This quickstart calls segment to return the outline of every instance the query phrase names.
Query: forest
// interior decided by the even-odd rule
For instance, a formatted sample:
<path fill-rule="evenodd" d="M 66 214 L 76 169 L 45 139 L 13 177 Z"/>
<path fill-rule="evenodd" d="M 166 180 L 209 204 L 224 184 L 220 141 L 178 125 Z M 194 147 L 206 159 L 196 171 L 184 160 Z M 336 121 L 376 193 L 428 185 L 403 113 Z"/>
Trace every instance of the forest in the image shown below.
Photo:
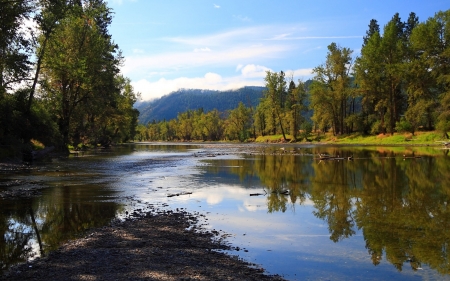
<path fill-rule="evenodd" d="M 245 141 L 268 135 L 281 135 L 281 139 L 287 141 L 299 141 L 310 138 L 312 132 L 327 132 L 337 135 L 358 133 L 364 135 L 391 134 L 398 132 L 407 132 L 413 135 L 418 131 L 438 131 L 445 138 L 449 137 L 450 121 L 450 10 L 438 12 L 432 17 L 421 23 L 414 12 L 403 22 L 398 12 L 382 29 L 375 18 L 371 20 L 362 43 L 361 54 L 357 57 L 353 57 L 353 50 L 334 43 L 329 44 L 325 62 L 313 69 L 313 81 L 294 81 L 292 75 L 288 76 L 282 71 L 266 73 L 264 94 L 257 106 L 247 107 L 242 101 L 236 108 L 222 112 L 215 110 L 205 112 L 202 108 L 194 110 L 190 109 L 178 114 L 177 118 L 139 125 L 137 131 L 136 140 L 232 140 Z M 306 112 L 312 111 L 311 118 Z"/>
<path fill-rule="evenodd" d="M 112 21 L 112 12 L 104 0 L 14 0 L 6 1 L 2 0 L 0 7 L 0 154 L 4 157 L 14 157 L 40 147 L 54 147 L 63 151 L 68 151 L 69 147 L 107 145 L 133 140 L 139 113 L 133 106 L 139 97 L 131 85 L 131 80 L 120 74 L 119 67 L 123 61 L 119 46 L 113 41 L 108 29 Z"/>
<path fill-rule="evenodd" d="M 314 68 L 312 81 L 294 81 L 293 74 L 267 71 L 264 88 L 247 87 L 241 97 L 230 100 L 235 108 L 223 110 L 223 103 L 212 107 L 202 106 L 193 109 L 181 104 L 171 105 L 176 118 L 150 118 L 138 125 L 139 110 L 134 107 L 140 96 L 134 90 L 129 79 L 121 74 L 119 68 L 124 60 L 118 45 L 114 43 L 108 29 L 112 21 L 112 11 L 103 0 L 2 0 L 0 30 L 0 156 L 14 157 L 38 148 L 51 146 L 63 151 L 85 147 L 107 146 L 128 141 L 190 141 L 194 140 L 209 141 L 227 140 L 250 141 L 260 136 L 279 135 L 285 141 L 311 140 L 312 133 L 327 133 L 341 135 L 358 133 L 364 135 L 391 134 L 398 132 L 437 131 L 447 139 L 450 127 L 450 10 L 439 12 L 421 23 L 415 13 L 410 13 L 406 20 L 402 20 L 397 12 L 381 29 L 376 19 L 371 20 L 363 40 L 360 55 L 355 57 L 352 50 L 334 43 L 329 44 L 324 62 Z M 217 102 L 218 93 L 211 91 L 200 98 Z M 200 97 L 184 96 L 186 105 L 198 101 Z M 259 100 L 254 99 L 262 88 L 264 92 Z M 152 114 L 143 111 L 142 119 Z M 158 104 L 162 109 L 168 105 Z M 159 109 L 155 106 L 148 111 Z"/>

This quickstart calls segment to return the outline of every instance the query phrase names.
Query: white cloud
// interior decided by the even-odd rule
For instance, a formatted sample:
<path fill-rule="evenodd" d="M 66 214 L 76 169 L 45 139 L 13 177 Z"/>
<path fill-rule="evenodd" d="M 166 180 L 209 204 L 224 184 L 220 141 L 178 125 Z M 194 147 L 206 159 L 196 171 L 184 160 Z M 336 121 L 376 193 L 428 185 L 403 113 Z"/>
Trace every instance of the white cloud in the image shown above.
<path fill-rule="evenodd" d="M 289 39 L 289 36 L 292 34 L 288 33 L 284 33 L 286 34 L 279 34 L 274 36 L 273 38 L 269 39 L 270 40 L 282 40 Z"/>
<path fill-rule="evenodd" d="M 155 81 L 151 81 L 147 79 L 142 79 L 136 82 L 132 82 L 135 91 L 140 92 L 143 100 L 152 100 L 163 96 L 183 88 L 194 89 L 225 90 L 229 90 L 241 88 L 245 86 L 264 86 L 264 78 L 266 74 L 266 71 L 274 71 L 269 68 L 264 66 L 253 64 L 249 64 L 245 65 L 239 64 L 235 70 L 238 74 L 234 76 L 224 77 L 216 73 L 210 72 L 206 73 L 203 77 L 178 77 L 173 79 L 161 78 Z M 286 70 L 284 71 L 289 79 L 291 75 L 296 83 L 299 80 L 303 81 L 312 78 L 312 69 L 307 68 L 306 69 Z"/>
<path fill-rule="evenodd" d="M 222 7 L 216 4 L 214 4 L 214 8 L 218 8 L 217 9 Z"/>
<path fill-rule="evenodd" d="M 260 41 L 269 38 L 273 37 L 272 33 L 278 32 L 278 28 L 282 28 L 283 27 L 271 26 L 257 26 L 251 27 L 242 28 L 220 32 L 213 34 L 204 35 L 188 37 L 170 37 L 161 39 L 169 42 L 186 45 L 203 46 L 221 46 L 232 43 L 241 42 L 241 44 L 245 42 L 254 42 L 255 40 Z"/>
<path fill-rule="evenodd" d="M 215 51 L 211 51 L 209 48 L 202 51 L 192 52 L 178 52 L 157 54 L 144 56 L 142 55 L 127 56 L 122 71 L 125 76 L 130 76 L 139 74 L 143 77 L 148 76 L 148 73 L 155 72 L 165 72 L 171 70 L 190 69 L 203 66 L 211 66 L 211 67 L 235 65 L 242 61 L 257 60 L 261 60 L 275 57 L 276 55 L 289 50 L 290 46 L 276 45 L 256 45 L 252 46 L 237 46 Z"/>
<path fill-rule="evenodd" d="M 243 65 L 238 65 L 237 70 L 240 70 L 241 72 L 243 77 L 250 77 L 254 78 L 258 77 L 263 79 L 266 75 L 266 71 L 272 71 L 272 70 L 266 67 L 258 65 L 252 64 L 247 64 L 249 65 L 241 66 Z"/>
<path fill-rule="evenodd" d="M 312 70 L 314 69 L 310 68 L 305 68 L 305 69 L 287 70 L 286 72 L 287 74 L 294 73 L 294 80 L 298 80 L 299 79 L 305 81 L 308 79 L 310 79 L 313 77 Z"/>
<path fill-rule="evenodd" d="M 272 71 L 268 65 L 279 64 L 279 61 L 289 57 L 294 58 L 306 50 L 311 48 L 310 44 L 300 44 L 285 40 L 295 35 L 297 31 L 304 31 L 300 25 L 287 25 L 285 26 L 262 26 L 243 28 L 201 36 L 162 38 L 161 40 L 169 43 L 169 47 L 161 51 L 153 52 L 147 49 L 144 54 L 137 49 L 132 55 L 125 57 L 125 62 L 121 70 L 124 75 L 132 79 L 135 90 L 141 93 L 144 100 L 155 99 L 181 88 L 223 90 L 235 89 L 245 86 L 263 86 L 266 71 Z M 312 77 L 310 68 L 289 70 L 282 69 L 287 74 L 293 73 L 294 81 L 300 79 L 304 81 Z M 194 71 L 198 74 L 186 74 Z M 268 40 L 268 38 L 277 39 L 279 40 Z"/>
<path fill-rule="evenodd" d="M 212 52 L 210 51 L 212 50 L 207 47 L 203 48 L 196 48 L 195 47 L 194 52 Z"/>
<path fill-rule="evenodd" d="M 140 92 L 143 100 L 152 100 L 168 94 L 182 88 L 195 89 L 226 90 L 237 89 L 246 86 L 264 86 L 264 80 L 260 77 L 256 77 L 240 75 L 225 78 L 218 74 L 209 72 L 202 77 L 195 77 L 191 78 L 185 77 L 180 77 L 172 79 L 161 78 L 156 81 L 150 81 L 146 79 L 142 79 L 136 82 L 132 82 L 133 87 L 136 92 Z"/>
<path fill-rule="evenodd" d="M 145 53 L 145 51 L 141 49 L 133 49 L 133 53 L 137 54 L 141 54 Z"/>
<path fill-rule="evenodd" d="M 240 21 L 245 22 L 250 22 L 252 21 L 249 17 L 240 15 L 233 15 L 233 18 Z"/>

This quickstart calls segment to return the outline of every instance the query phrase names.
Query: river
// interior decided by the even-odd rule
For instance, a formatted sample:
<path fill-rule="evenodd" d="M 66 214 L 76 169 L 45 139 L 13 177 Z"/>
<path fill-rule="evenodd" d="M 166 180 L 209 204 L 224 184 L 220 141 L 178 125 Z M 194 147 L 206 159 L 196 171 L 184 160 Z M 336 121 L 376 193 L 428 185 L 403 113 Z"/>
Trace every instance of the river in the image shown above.
<path fill-rule="evenodd" d="M 449 248 L 450 234 L 450 157 L 447 150 L 436 147 L 396 147 L 334 146 L 291 144 L 280 145 L 244 144 L 137 143 L 81 153 L 34 163 L 28 170 L 0 172 L 0 189 L 10 191 L 21 189 L 36 189 L 40 192 L 32 197 L 0 197 L 0 269 L 4 270 L 13 264 L 44 255 L 57 248 L 62 242 L 82 236 L 87 229 L 104 225 L 133 211 L 151 205 L 163 209 L 185 208 L 189 211 L 205 214 L 204 227 L 228 233 L 228 242 L 234 247 L 229 253 L 264 267 L 271 274 L 278 274 L 290 280 L 450 280 Z"/>

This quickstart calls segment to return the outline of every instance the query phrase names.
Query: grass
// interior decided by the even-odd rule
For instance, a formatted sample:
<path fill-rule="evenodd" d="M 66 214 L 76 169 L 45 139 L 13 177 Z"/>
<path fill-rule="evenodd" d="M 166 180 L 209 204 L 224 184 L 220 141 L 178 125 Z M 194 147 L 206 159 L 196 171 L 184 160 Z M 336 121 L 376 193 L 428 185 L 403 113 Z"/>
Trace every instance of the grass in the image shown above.
<path fill-rule="evenodd" d="M 310 143 L 331 144 L 341 144 L 364 145 L 404 145 L 408 146 L 415 145 L 441 145 L 438 141 L 447 141 L 442 134 L 434 131 L 430 132 L 417 132 L 414 136 L 410 133 L 396 133 L 393 135 L 388 134 L 372 135 L 368 136 L 357 134 L 335 136 L 331 133 L 319 134 L 321 135 L 314 134 L 309 137 Z M 282 142 L 283 138 L 282 135 L 272 135 L 270 136 L 261 136 L 256 139 L 255 142 L 262 142 L 271 143 Z M 289 141 L 291 137 L 287 135 L 288 141 Z M 301 142 L 297 142 L 300 143 L 305 142 L 305 139 Z"/>

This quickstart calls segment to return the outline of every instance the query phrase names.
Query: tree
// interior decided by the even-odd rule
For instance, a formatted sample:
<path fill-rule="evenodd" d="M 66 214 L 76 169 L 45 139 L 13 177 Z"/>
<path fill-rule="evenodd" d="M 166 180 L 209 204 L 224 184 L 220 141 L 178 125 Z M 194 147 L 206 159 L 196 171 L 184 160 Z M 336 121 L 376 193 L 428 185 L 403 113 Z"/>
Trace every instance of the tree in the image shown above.
<path fill-rule="evenodd" d="M 404 79 L 405 72 L 403 63 L 405 54 L 405 45 L 404 28 L 405 24 L 401 21 L 398 13 L 396 13 L 389 23 L 384 28 L 383 36 L 380 47 L 383 57 L 381 58 L 384 65 L 384 96 L 382 100 L 386 109 L 389 120 L 387 124 L 387 131 L 393 135 L 395 127 L 395 122 L 399 120 L 401 114 L 401 110 L 404 105 L 403 98 L 402 83 Z"/>
<path fill-rule="evenodd" d="M 110 11 L 101 0 L 91 0 L 80 6 L 74 6 L 69 14 L 61 20 L 47 44 L 48 51 L 42 62 L 44 67 L 42 73 L 43 82 L 42 84 L 45 98 L 49 100 L 55 110 L 60 130 L 63 137 L 63 142 L 66 146 L 72 141 L 82 138 L 80 130 L 84 126 L 83 122 L 97 122 L 96 118 L 99 108 L 104 107 L 106 102 L 107 108 L 118 108 L 114 105 L 116 101 L 114 97 L 116 90 L 115 78 L 119 71 L 118 67 L 121 61 L 121 57 L 116 45 L 112 42 L 109 35 L 105 33 L 104 26 L 110 23 Z M 99 22 L 100 18 L 105 22 Z"/>
<path fill-rule="evenodd" d="M 351 55 L 353 51 L 348 48 L 343 48 L 332 42 L 328 47 L 327 58 L 325 64 L 319 66 L 313 69 L 313 73 L 315 74 L 314 81 L 311 88 L 311 107 L 314 108 L 314 117 L 316 121 L 328 123 L 333 129 L 333 133 L 336 135 L 349 132 L 349 128 L 345 126 L 345 119 L 350 111 L 348 107 L 349 99 L 352 95 L 351 83 L 352 59 Z"/>
<path fill-rule="evenodd" d="M 242 142 L 248 139 L 249 135 L 249 130 L 251 127 L 250 121 L 251 119 L 251 113 L 250 109 L 246 107 L 241 101 L 237 108 L 230 111 L 228 118 L 226 118 L 224 126 L 225 126 L 225 134 L 228 138 L 232 140 L 236 139 Z"/>
<path fill-rule="evenodd" d="M 204 139 L 212 141 L 216 141 L 220 140 L 223 134 L 223 123 L 220 117 L 219 111 L 215 109 L 206 113 L 202 113 L 199 119 L 199 128 L 202 132 L 202 135 L 206 138 Z"/>
<path fill-rule="evenodd" d="M 413 30 L 411 37 L 412 44 L 414 49 L 420 56 L 420 61 L 423 62 L 423 67 L 427 72 L 434 87 L 427 87 L 428 91 L 426 93 L 438 98 L 439 107 L 431 107 L 431 111 L 436 112 L 437 123 L 436 127 L 444 136 L 448 138 L 448 133 L 450 130 L 450 45 L 447 43 L 450 42 L 450 10 L 438 12 L 433 18 L 429 18 L 425 23 L 421 24 Z"/>
<path fill-rule="evenodd" d="M 356 81 L 359 86 L 359 90 L 363 97 L 363 107 L 365 122 L 367 126 L 372 126 L 371 133 L 394 133 L 395 124 L 406 107 L 406 100 L 403 87 L 403 83 L 405 80 L 405 59 L 407 47 L 408 30 L 414 27 L 415 16 L 412 15 L 408 24 L 402 23 L 397 12 L 384 28 L 383 36 L 374 28 L 370 26 L 361 51 L 361 56 L 356 60 L 355 67 L 355 71 Z"/>
<path fill-rule="evenodd" d="M 274 116 L 272 110 L 270 110 L 270 106 L 269 101 L 267 98 L 262 98 L 259 104 L 257 105 L 255 110 L 253 120 L 254 118 L 254 125 L 259 134 L 263 136 L 272 132 L 275 134 L 276 129 L 276 125 L 274 121 Z"/>
<path fill-rule="evenodd" d="M 291 77 L 288 90 L 288 95 L 286 109 L 286 114 L 289 126 L 289 132 L 295 142 L 296 139 L 302 124 L 305 120 L 302 114 L 307 108 L 306 104 L 305 104 L 307 96 L 306 93 L 306 86 L 302 81 L 298 81 L 298 85 L 296 86 Z"/>
<path fill-rule="evenodd" d="M 76 1 L 56 0 L 38 0 L 37 2 L 41 13 L 36 13 L 34 19 L 37 24 L 38 32 L 37 38 L 33 32 L 33 43 L 35 47 L 36 55 L 35 69 L 33 82 L 29 91 L 28 101 L 26 110 L 29 114 L 32 105 L 41 72 L 42 62 L 47 51 L 47 44 L 52 34 L 59 24 L 66 16 Z M 77 5 L 81 7 L 81 4 Z"/>
<path fill-rule="evenodd" d="M 194 114 L 192 110 L 188 110 L 188 111 L 181 113 L 178 114 L 177 121 L 177 128 L 176 133 L 177 131 L 177 136 L 182 140 L 189 141 L 192 139 L 193 125 L 193 114 Z"/>
<path fill-rule="evenodd" d="M 24 32 L 21 27 L 25 20 L 28 19 L 32 8 L 29 1 L 22 0 L 10 1 L 2 0 L 0 6 L 0 85 L 0 100 L 9 91 L 13 89 L 13 86 L 18 84 L 26 78 L 30 69 L 30 63 L 29 59 L 30 51 L 30 43 L 26 38 Z"/>
<path fill-rule="evenodd" d="M 376 33 L 380 33 L 379 25 L 378 24 L 377 20 L 373 19 L 372 19 L 369 24 L 369 28 L 366 32 L 366 36 L 363 37 L 363 46 L 367 45 L 370 38 Z"/>
<path fill-rule="evenodd" d="M 286 86 L 285 75 L 283 71 L 279 73 L 268 71 L 267 70 L 265 80 L 266 84 L 265 85 L 266 88 L 265 97 L 268 103 L 268 108 L 271 110 L 267 113 L 274 115 L 276 124 L 278 125 L 283 136 L 283 139 L 286 140 L 286 136 L 283 122 L 284 122 L 285 113 L 287 97 L 287 91 Z"/>

